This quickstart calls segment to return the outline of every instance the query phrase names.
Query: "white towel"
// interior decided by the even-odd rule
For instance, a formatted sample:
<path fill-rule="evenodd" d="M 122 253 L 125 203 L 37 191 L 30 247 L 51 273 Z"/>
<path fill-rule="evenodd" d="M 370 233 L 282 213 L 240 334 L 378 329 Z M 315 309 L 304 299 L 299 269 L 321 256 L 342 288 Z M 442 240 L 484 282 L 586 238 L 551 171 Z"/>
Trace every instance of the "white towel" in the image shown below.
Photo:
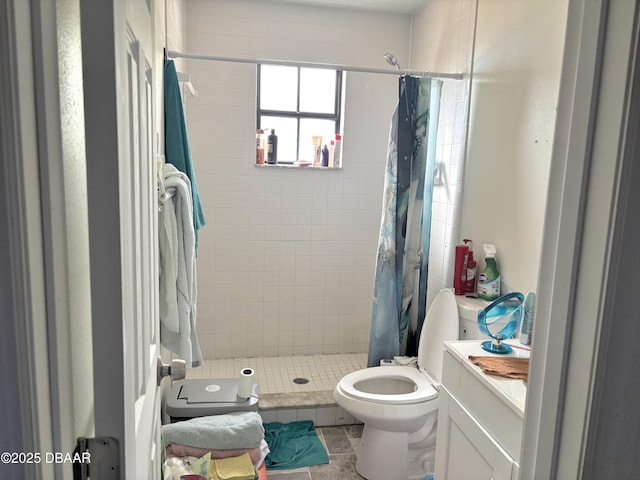
<path fill-rule="evenodd" d="M 165 164 L 163 170 L 165 194 L 162 199 L 163 203 L 159 216 L 160 285 L 160 298 L 161 344 L 184 360 L 188 366 L 196 367 L 202 363 L 202 355 L 197 337 L 196 324 L 196 301 L 197 297 L 195 239 L 190 181 L 184 173 L 180 172 L 171 164 Z"/>
<path fill-rule="evenodd" d="M 201 417 L 162 426 L 162 436 L 165 447 L 173 443 L 201 448 L 218 450 L 241 449 L 250 449 L 260 447 L 264 438 L 264 429 L 261 416 L 256 412 L 234 412 L 227 414 Z"/>

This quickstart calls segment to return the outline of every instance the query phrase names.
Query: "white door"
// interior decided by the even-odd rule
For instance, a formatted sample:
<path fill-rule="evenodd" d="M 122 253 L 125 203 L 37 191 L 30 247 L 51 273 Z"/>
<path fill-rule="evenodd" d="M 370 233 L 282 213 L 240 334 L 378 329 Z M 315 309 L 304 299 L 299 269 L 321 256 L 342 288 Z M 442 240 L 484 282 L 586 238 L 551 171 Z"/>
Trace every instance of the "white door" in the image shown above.
<path fill-rule="evenodd" d="M 119 441 L 120 478 L 150 479 L 160 477 L 160 400 L 157 385 L 157 360 L 160 354 L 157 300 L 158 282 L 156 156 L 154 141 L 161 134 L 157 101 L 159 84 L 157 72 L 162 72 L 162 52 L 156 47 L 154 2 L 150 0 L 108 0 L 97 2 L 81 2 L 81 17 L 84 83 L 92 311 L 95 420 L 95 437 L 113 437 Z"/>

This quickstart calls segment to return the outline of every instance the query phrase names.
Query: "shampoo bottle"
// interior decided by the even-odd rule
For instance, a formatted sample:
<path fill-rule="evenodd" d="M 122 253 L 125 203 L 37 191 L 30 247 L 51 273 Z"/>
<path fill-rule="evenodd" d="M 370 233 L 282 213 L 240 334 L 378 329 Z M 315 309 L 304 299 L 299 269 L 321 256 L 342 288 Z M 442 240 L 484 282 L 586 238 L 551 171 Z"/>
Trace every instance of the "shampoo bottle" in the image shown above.
<path fill-rule="evenodd" d="M 473 257 L 472 245 L 472 241 L 468 239 L 464 239 L 463 242 L 467 245 L 469 249 L 467 262 L 465 294 L 470 293 L 476 293 L 476 285 L 477 263 Z"/>
<path fill-rule="evenodd" d="M 535 309 L 536 296 L 534 292 L 528 292 L 525 298 L 523 306 L 524 308 L 524 312 L 521 329 L 520 338 L 520 343 L 524 345 L 531 345 L 532 339 L 533 324 Z"/>
<path fill-rule="evenodd" d="M 277 145 L 278 139 L 275 133 L 275 129 L 271 129 L 271 133 L 268 137 L 267 148 L 267 164 L 277 164 Z"/>
<path fill-rule="evenodd" d="M 469 249 L 467 245 L 457 245 L 455 252 L 454 279 L 453 283 L 455 295 L 464 295 L 466 284 L 466 278 L 467 262 Z"/>
<path fill-rule="evenodd" d="M 321 153 L 322 147 L 321 149 L 322 136 L 312 136 L 313 152 L 313 167 L 317 167 L 321 166 L 321 161 L 322 151 Z"/>
<path fill-rule="evenodd" d="M 322 161 L 321 166 L 326 167 L 330 166 L 329 165 L 329 150 L 326 144 L 325 144 L 322 149 Z"/>
<path fill-rule="evenodd" d="M 263 137 L 264 131 L 261 129 L 257 129 L 256 136 L 256 164 L 264 164 L 265 162 L 264 140 Z"/>
<path fill-rule="evenodd" d="M 496 300 L 500 295 L 500 276 L 496 262 L 496 249 L 494 245 L 490 244 L 484 244 L 485 261 L 486 263 L 484 270 L 479 276 L 477 288 L 479 298 L 484 300 L 491 301 Z"/>

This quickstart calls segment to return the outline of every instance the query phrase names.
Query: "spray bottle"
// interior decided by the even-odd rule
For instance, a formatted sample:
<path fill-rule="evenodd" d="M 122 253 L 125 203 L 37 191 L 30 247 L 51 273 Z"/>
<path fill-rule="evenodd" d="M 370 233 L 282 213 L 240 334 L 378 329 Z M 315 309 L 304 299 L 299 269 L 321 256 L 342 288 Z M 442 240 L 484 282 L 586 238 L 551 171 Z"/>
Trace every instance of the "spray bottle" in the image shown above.
<path fill-rule="evenodd" d="M 496 247 L 491 244 L 484 244 L 483 247 L 485 255 L 485 260 L 486 264 L 484 270 L 479 276 L 477 289 L 479 298 L 484 300 L 491 301 L 496 300 L 500 295 L 500 276 L 496 262 Z"/>

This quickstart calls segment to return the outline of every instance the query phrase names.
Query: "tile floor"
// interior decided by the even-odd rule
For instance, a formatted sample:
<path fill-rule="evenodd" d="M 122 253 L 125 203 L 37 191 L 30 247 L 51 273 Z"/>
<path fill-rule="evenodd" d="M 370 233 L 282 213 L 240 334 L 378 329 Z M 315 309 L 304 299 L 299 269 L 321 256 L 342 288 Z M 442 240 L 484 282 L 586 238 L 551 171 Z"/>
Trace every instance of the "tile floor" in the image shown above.
<path fill-rule="evenodd" d="M 202 366 L 187 370 L 187 378 L 238 378 L 241 369 L 249 367 L 254 369 L 259 382 L 259 390 L 261 394 L 311 392 L 333 390 L 338 381 L 345 375 L 352 372 L 366 367 L 367 357 L 367 353 L 322 355 L 275 357 L 261 357 L 205 360 Z M 292 382 L 296 378 L 307 378 L 308 383 L 300 384 Z"/>
<path fill-rule="evenodd" d="M 292 470 L 268 470 L 268 480 L 357 480 L 364 479 L 355 471 L 356 453 L 362 433 L 363 425 L 348 425 L 345 426 L 321 427 L 316 429 L 319 437 L 325 446 L 329 457 L 329 464 L 308 467 Z"/>

